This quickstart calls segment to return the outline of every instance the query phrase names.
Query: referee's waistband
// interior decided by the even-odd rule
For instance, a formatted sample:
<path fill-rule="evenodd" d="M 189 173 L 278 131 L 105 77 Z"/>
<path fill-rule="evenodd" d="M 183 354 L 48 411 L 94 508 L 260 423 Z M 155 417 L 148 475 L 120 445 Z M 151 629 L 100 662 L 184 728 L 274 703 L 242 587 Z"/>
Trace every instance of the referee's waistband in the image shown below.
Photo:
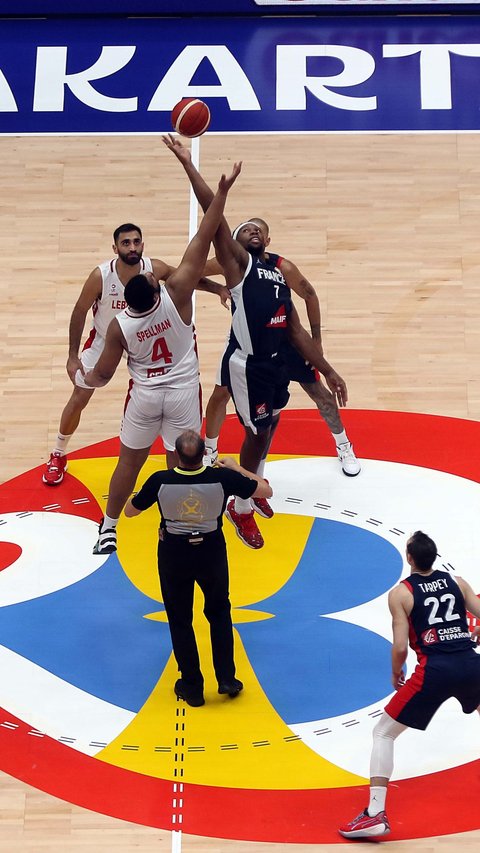
<path fill-rule="evenodd" d="M 217 528 L 216 530 L 207 532 L 195 531 L 185 534 L 178 534 L 172 533 L 164 529 L 161 531 L 163 535 L 163 541 L 167 540 L 170 542 L 177 542 L 186 543 L 192 545 L 196 545 L 218 534 L 221 528 Z"/>

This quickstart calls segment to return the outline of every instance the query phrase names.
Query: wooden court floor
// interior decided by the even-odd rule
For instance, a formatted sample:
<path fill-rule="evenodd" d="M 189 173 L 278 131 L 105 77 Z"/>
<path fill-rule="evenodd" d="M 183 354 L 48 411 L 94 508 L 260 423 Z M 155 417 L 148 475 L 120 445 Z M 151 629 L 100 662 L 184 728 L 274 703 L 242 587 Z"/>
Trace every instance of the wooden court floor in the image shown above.
<path fill-rule="evenodd" d="M 263 216 L 271 225 L 272 249 L 293 260 L 316 287 L 322 306 L 322 328 L 327 357 L 348 382 L 351 408 L 421 412 L 478 420 L 480 416 L 480 375 L 477 367 L 480 347 L 480 195 L 479 137 L 473 134 L 406 135 L 207 136 L 201 139 L 201 170 L 212 184 L 233 160 L 243 159 L 244 169 L 228 200 L 227 217 L 232 226 L 252 216 Z M 65 371 L 67 332 L 71 309 L 91 268 L 111 256 L 112 230 L 124 220 L 143 226 L 146 254 L 177 264 L 187 242 L 189 202 L 188 183 L 179 164 L 156 137 L 0 138 L 0 231 L 3 243 L 0 282 L 2 330 L 0 341 L 0 482 L 37 466 L 47 459 L 70 388 Z M 171 850 L 170 834 L 104 817 L 55 799 L 0 774 L 0 850 L 10 853 L 105 851 Z M 96 393 L 70 446 L 76 448 L 117 435 L 126 383 L 122 368 L 108 387 Z M 229 319 L 215 296 L 198 294 L 196 319 L 204 396 L 208 399 Z M 249 853 L 309 850 L 319 846 L 245 843 L 184 836 L 181 851 Z M 452 853 L 459 848 L 479 850 L 480 832 L 438 839 L 432 826 L 432 838 L 413 842 L 392 842 L 390 850 Z M 292 406 L 311 407 L 301 389 L 292 389 Z M 419 436 L 428 458 L 428 435 Z"/>

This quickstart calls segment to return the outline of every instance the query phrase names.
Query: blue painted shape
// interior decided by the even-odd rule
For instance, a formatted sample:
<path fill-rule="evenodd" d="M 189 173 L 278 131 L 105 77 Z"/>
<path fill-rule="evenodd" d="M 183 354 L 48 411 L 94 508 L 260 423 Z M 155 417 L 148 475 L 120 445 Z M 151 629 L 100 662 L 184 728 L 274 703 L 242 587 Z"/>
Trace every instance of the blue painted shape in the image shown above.
<path fill-rule="evenodd" d="M 274 614 L 274 618 L 259 622 L 243 623 L 237 626 L 251 663 L 267 696 L 281 717 L 290 724 L 325 718 L 350 712 L 381 699 L 390 692 L 390 643 L 375 633 L 359 626 L 325 617 L 328 613 L 348 610 L 377 597 L 389 589 L 399 580 L 402 570 L 402 557 L 392 545 L 372 532 L 338 522 L 316 519 L 296 570 L 289 580 L 276 594 L 258 603 L 258 609 Z"/>
<path fill-rule="evenodd" d="M 136 713 L 152 692 L 171 654 L 171 643 L 168 624 L 144 618 L 145 614 L 163 610 L 163 605 L 140 592 L 124 574 L 116 554 L 112 554 L 99 570 L 71 586 L 33 600 L 0 608 L 0 643 L 70 683 L 97 697 Z"/>

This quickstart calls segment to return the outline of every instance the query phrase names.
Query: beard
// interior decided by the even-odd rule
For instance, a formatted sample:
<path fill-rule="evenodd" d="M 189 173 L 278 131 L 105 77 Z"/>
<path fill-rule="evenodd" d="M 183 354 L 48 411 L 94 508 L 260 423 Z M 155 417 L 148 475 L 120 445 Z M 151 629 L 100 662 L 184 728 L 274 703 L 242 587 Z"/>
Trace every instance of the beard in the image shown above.
<path fill-rule="evenodd" d="M 126 265 L 133 266 L 138 264 L 142 256 L 142 252 L 136 253 L 128 253 L 118 252 L 119 257 Z"/>

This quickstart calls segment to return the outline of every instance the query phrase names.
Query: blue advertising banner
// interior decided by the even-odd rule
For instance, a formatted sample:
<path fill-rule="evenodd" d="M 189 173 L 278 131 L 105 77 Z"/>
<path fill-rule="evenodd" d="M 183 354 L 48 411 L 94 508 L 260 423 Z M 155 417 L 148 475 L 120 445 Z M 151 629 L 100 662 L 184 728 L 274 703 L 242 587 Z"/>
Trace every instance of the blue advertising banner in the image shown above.
<path fill-rule="evenodd" d="M 430 14 L 450 12 L 459 8 L 473 11 L 479 8 L 480 0 L 450 0 L 446 3 L 439 0 L 0 0 L 0 16 L 14 17 L 29 16 L 45 17 L 55 15 L 63 17 L 77 15 L 165 15 L 169 16 L 190 15 L 200 16 L 209 15 L 222 15 L 309 14 L 322 13 L 326 11 L 341 14 L 343 9 L 354 10 L 356 14 L 367 14 L 376 9 L 395 12 L 426 11 Z"/>
<path fill-rule="evenodd" d="M 174 19 L 93 21 L 37 20 L 0 21 L 0 132 L 12 134 L 41 133 L 158 133 L 170 130 L 170 110 L 182 97 L 193 96 L 206 100 L 212 112 L 212 132 L 326 132 L 479 130 L 480 124 L 480 24 L 477 18 L 294 18 L 185 20 Z"/>

